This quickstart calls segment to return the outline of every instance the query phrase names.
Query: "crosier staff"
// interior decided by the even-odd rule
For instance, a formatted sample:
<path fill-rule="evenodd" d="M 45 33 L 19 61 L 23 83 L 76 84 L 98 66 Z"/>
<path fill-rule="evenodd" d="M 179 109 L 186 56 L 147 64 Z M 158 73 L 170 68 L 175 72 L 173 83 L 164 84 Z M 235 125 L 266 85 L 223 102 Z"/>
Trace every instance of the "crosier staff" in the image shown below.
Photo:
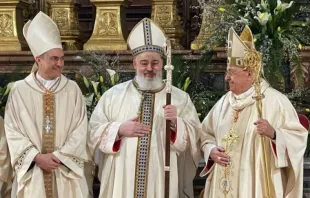
<path fill-rule="evenodd" d="M 255 90 L 256 96 L 255 94 L 256 105 L 258 113 L 258 118 L 261 119 L 263 118 L 262 111 L 262 100 L 264 96 L 261 92 L 260 81 L 261 83 L 261 72 L 262 66 L 261 61 L 261 57 L 258 51 L 254 50 L 248 50 L 243 58 L 244 66 L 249 69 L 253 76 L 254 80 L 253 85 Z M 266 193 L 268 193 L 263 197 L 266 198 L 272 198 L 270 185 L 270 181 L 269 164 L 267 157 L 265 141 L 265 136 L 261 136 L 261 144 L 263 152 L 264 177 L 267 191 Z"/>
<path fill-rule="evenodd" d="M 167 62 L 164 68 L 166 71 L 166 105 L 170 105 L 171 104 L 171 100 L 172 80 L 172 71 L 174 68 L 171 64 L 171 43 L 169 39 L 166 39 L 165 48 L 164 46 L 166 57 L 167 55 Z M 171 130 L 170 125 L 171 121 L 170 120 L 166 120 L 166 140 L 165 159 L 165 198 L 169 198 L 169 191 L 170 173 L 170 134 Z"/>

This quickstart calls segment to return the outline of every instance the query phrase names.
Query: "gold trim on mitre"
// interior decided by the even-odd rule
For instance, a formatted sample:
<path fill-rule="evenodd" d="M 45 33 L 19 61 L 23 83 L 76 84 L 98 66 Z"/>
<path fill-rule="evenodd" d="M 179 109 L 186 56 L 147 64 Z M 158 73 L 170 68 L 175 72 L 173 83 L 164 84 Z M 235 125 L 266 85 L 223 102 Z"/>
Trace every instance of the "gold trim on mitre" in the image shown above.
<path fill-rule="evenodd" d="M 255 49 L 254 41 L 253 36 L 251 29 L 247 26 L 246 25 L 244 29 L 242 32 L 239 37 L 238 35 L 232 27 L 229 30 L 228 36 L 227 57 L 227 66 L 231 66 L 244 67 L 243 60 L 244 57 L 247 51 Z"/>
<path fill-rule="evenodd" d="M 134 56 L 135 56 L 143 52 L 150 51 L 156 52 L 162 55 L 164 55 L 164 46 L 167 37 L 161 27 L 150 19 L 149 18 L 145 18 L 138 22 L 134 27 L 130 33 L 127 40 L 128 45 L 133 55 Z"/>

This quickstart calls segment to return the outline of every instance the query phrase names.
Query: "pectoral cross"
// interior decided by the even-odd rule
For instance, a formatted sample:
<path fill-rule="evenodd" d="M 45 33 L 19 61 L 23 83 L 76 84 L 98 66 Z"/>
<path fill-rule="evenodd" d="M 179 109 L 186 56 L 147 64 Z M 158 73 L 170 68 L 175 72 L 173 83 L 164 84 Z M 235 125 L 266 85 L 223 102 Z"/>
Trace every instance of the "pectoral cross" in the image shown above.
<path fill-rule="evenodd" d="M 46 115 L 46 118 L 44 128 L 46 133 L 49 134 L 51 130 L 52 126 L 51 127 L 51 122 L 48 115 L 47 117 Z"/>
<path fill-rule="evenodd" d="M 236 135 L 234 128 L 235 127 L 232 127 L 229 132 L 227 136 L 226 134 L 222 139 L 222 141 L 226 143 L 225 150 L 226 154 L 228 152 L 228 148 L 231 147 L 232 144 L 237 142 L 237 141 L 239 137 L 240 136 Z"/>

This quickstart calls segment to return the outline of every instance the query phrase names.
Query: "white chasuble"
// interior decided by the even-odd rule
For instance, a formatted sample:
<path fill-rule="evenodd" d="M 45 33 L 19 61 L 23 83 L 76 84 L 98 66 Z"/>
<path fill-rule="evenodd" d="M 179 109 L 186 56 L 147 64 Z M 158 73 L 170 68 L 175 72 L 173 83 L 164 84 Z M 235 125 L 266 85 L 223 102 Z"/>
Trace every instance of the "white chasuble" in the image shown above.
<path fill-rule="evenodd" d="M 99 165 L 99 178 L 101 182 L 100 198 L 135 198 L 139 197 L 156 198 L 163 198 L 165 185 L 164 178 L 165 142 L 166 130 L 163 107 L 166 102 L 166 93 L 164 87 L 158 90 L 146 91 L 140 91 L 132 80 L 115 86 L 106 92 L 101 98 L 92 115 L 90 122 L 90 135 L 89 146 L 93 152 L 98 148 L 100 150 Z M 177 127 L 176 132 L 171 132 L 170 171 L 170 197 L 192 197 L 192 183 L 200 156 L 198 148 L 199 140 L 199 131 L 200 123 L 195 109 L 189 97 L 185 92 L 173 87 L 172 92 L 172 105 L 177 106 Z M 139 115 L 139 122 L 147 125 L 151 127 L 151 131 L 149 135 L 140 138 L 134 137 L 121 137 L 119 140 L 117 134 L 121 123 L 133 118 Z M 181 160 L 182 167 L 178 167 L 179 160 Z M 182 178 L 179 174 L 178 171 L 182 173 Z M 178 180 L 180 176 L 183 180 Z M 179 185 L 182 186 L 179 190 Z"/>
<path fill-rule="evenodd" d="M 204 194 L 204 198 L 264 198 L 267 194 L 267 181 L 264 174 L 264 170 L 263 151 L 261 143 L 261 137 L 257 134 L 255 122 L 258 120 L 258 115 L 255 100 L 255 93 L 253 87 L 246 92 L 238 96 L 236 96 L 229 92 L 221 98 L 209 113 L 203 122 L 202 131 L 202 145 L 206 162 L 206 166 L 200 175 L 207 175 L 207 179 Z M 303 177 L 303 157 L 306 147 L 308 132 L 300 123 L 296 112 L 289 100 L 284 95 L 272 88 L 264 81 L 261 84 L 263 95 L 265 96 L 262 100 L 263 109 L 262 110 L 263 119 L 266 119 L 276 131 L 276 140 L 265 137 L 266 156 L 268 164 L 268 171 L 270 175 L 270 187 L 271 195 L 275 198 L 293 198 L 302 197 Z M 210 159 L 210 152 L 216 146 L 222 146 L 231 159 L 231 163 L 226 167 L 215 164 Z"/>
<path fill-rule="evenodd" d="M 75 82 L 68 79 L 62 75 L 56 83 L 48 91 L 37 79 L 34 72 L 23 80 L 16 82 L 10 93 L 5 114 L 5 127 L 8 144 L 11 156 L 11 162 L 15 172 L 15 177 L 13 187 L 12 196 L 19 198 L 88 198 L 88 190 L 86 180 L 84 174 L 84 162 L 89 159 L 86 150 L 87 128 L 87 119 L 83 96 L 79 88 Z M 44 171 L 33 161 L 35 156 L 39 153 L 43 154 L 52 153 L 61 161 L 60 167 L 51 172 Z"/>

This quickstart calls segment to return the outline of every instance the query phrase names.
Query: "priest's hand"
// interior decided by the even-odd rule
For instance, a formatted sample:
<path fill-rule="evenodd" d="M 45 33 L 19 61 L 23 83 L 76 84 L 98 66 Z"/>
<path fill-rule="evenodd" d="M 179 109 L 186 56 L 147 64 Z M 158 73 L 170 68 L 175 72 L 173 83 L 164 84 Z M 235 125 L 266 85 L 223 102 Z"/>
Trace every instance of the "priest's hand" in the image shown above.
<path fill-rule="evenodd" d="M 257 126 L 257 132 L 259 135 L 269 137 L 271 139 L 273 139 L 275 134 L 275 129 L 271 126 L 267 120 L 263 119 L 260 119 L 253 124 Z"/>
<path fill-rule="evenodd" d="M 123 136 L 128 137 L 142 137 L 148 135 L 151 130 L 149 125 L 142 124 L 138 122 L 139 118 L 139 116 L 137 116 L 133 118 L 129 120 L 128 120 L 121 124 L 121 125 L 118 132 L 119 137 Z"/>
<path fill-rule="evenodd" d="M 217 146 L 219 147 L 215 147 L 211 150 L 210 157 L 214 162 L 222 166 L 227 167 L 225 166 L 229 165 L 230 161 L 230 156 L 229 156 L 225 153 L 225 149 L 223 147 Z"/>
<path fill-rule="evenodd" d="M 37 154 L 34 159 L 34 160 L 39 167 L 44 170 L 50 172 L 52 171 L 60 166 L 60 161 L 54 154 L 50 153 L 46 154 Z"/>
<path fill-rule="evenodd" d="M 166 120 L 170 120 L 171 122 L 171 126 L 174 127 L 176 126 L 177 122 L 177 110 L 176 106 L 170 105 L 165 105 L 163 106 L 164 110 L 164 116 Z"/>

